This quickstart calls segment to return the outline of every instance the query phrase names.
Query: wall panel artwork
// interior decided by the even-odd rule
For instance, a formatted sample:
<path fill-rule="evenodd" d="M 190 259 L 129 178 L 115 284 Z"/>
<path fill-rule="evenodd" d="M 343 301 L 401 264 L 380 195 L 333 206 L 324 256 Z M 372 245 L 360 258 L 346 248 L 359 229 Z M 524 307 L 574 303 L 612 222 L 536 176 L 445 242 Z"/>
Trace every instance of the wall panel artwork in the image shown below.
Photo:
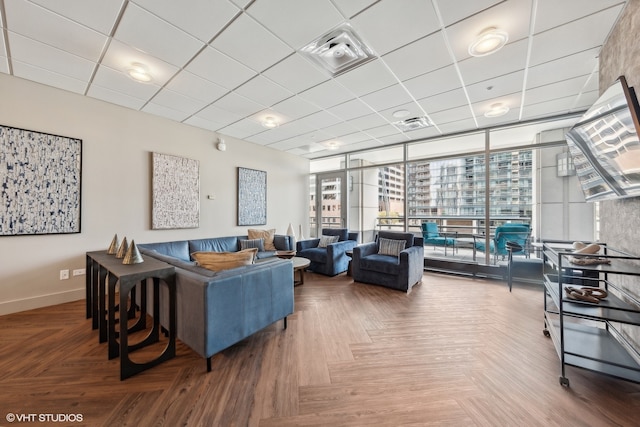
<path fill-rule="evenodd" d="M 0 125 L 0 180 L 2 200 L 0 210 L 0 235 L 6 236 L 81 233 L 81 190 L 82 140 L 78 139 Z"/>
<path fill-rule="evenodd" d="M 263 225 L 267 223 L 266 214 L 267 209 L 266 188 L 266 179 L 267 175 L 265 171 L 256 170 L 239 167 L 238 170 L 238 226 L 249 225 Z"/>
<path fill-rule="evenodd" d="M 195 228 L 199 227 L 200 196 L 199 173 L 199 161 L 191 159 L 158 153 L 152 153 L 152 229 L 166 229 Z"/>

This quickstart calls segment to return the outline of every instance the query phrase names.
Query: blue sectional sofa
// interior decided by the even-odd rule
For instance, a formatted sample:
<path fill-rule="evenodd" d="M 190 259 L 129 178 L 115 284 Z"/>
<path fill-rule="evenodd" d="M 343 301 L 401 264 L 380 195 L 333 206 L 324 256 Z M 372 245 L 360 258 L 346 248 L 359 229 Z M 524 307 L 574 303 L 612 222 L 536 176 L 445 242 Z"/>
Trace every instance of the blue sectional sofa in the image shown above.
<path fill-rule="evenodd" d="M 285 329 L 287 317 L 294 312 L 293 266 L 291 261 L 277 258 L 274 251 L 258 253 L 258 261 L 254 264 L 216 272 L 198 266 L 191 258 L 190 254 L 199 251 L 232 252 L 239 250 L 240 240 L 247 239 L 247 236 L 226 237 L 141 244 L 137 245 L 142 255 L 152 257 L 176 266 L 177 337 L 197 353 L 207 359 L 207 371 L 211 371 L 211 357 L 216 354 L 277 321 L 283 319 Z M 290 236 L 275 236 L 274 243 L 278 250 L 291 250 L 293 245 Z"/>

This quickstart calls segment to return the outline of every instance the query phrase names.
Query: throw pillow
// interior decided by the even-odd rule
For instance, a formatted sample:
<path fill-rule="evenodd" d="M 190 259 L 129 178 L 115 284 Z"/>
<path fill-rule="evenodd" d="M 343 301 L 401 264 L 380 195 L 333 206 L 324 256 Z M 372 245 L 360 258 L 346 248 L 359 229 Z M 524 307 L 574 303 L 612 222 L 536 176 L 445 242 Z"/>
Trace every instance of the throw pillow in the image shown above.
<path fill-rule="evenodd" d="M 252 240 L 261 238 L 264 239 L 264 250 L 271 251 L 276 250 L 274 243 L 275 229 L 264 230 L 254 229 L 248 229 L 248 239 Z"/>
<path fill-rule="evenodd" d="M 241 240 L 240 241 L 240 250 L 243 250 L 253 248 L 257 248 L 259 252 L 263 252 L 264 250 L 264 239 L 260 238 L 259 239 Z"/>
<path fill-rule="evenodd" d="M 322 235 L 319 242 L 318 247 L 319 248 L 325 248 L 330 244 L 338 242 L 339 238 L 339 236 L 330 236 Z"/>
<path fill-rule="evenodd" d="M 398 257 L 401 251 L 405 249 L 406 241 L 404 240 L 395 240 L 383 238 L 379 238 L 379 245 L 378 254 L 394 256 Z"/>
<path fill-rule="evenodd" d="M 195 259 L 199 266 L 215 271 L 218 271 L 230 269 L 245 265 L 249 265 L 253 264 L 258 250 L 257 248 L 253 248 L 244 250 L 236 252 L 195 252 L 191 254 L 192 258 Z"/>

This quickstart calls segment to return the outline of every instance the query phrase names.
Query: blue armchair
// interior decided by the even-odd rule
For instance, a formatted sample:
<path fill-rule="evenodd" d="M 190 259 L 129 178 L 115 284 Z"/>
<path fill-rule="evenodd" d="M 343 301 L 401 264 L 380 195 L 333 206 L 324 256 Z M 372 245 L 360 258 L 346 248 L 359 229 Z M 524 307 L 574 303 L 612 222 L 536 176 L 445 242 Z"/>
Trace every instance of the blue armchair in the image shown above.
<path fill-rule="evenodd" d="M 379 231 L 376 241 L 356 246 L 353 250 L 352 273 L 354 281 L 378 285 L 408 292 L 416 284 L 422 281 L 424 266 L 424 242 L 422 237 L 417 237 L 410 233 L 404 233 L 384 231 Z M 380 254 L 380 239 L 405 240 L 405 249 L 399 252 L 398 256 Z"/>
<path fill-rule="evenodd" d="M 495 255 L 496 260 L 499 255 L 504 259 L 509 253 L 507 242 L 516 243 L 512 247 L 512 255 L 521 254 L 529 258 L 530 234 L 531 232 L 529 224 L 519 223 L 506 223 L 497 227 L 495 231 L 495 235 L 493 240 L 495 249 L 494 255 Z"/>
<path fill-rule="evenodd" d="M 303 240 L 296 243 L 296 256 L 306 258 L 310 260 L 310 265 L 307 269 L 311 271 L 329 276 L 334 276 L 343 272 L 347 271 L 350 259 L 345 252 L 352 249 L 357 245 L 358 232 L 350 232 L 345 228 L 341 229 L 322 229 L 322 236 L 338 236 L 338 241 L 334 243 L 329 244 L 325 247 L 318 247 L 321 239 L 319 238 Z"/>
<path fill-rule="evenodd" d="M 436 222 L 423 222 L 421 226 L 424 243 L 436 246 L 444 246 L 445 252 L 445 256 L 447 251 L 447 247 L 451 247 L 455 250 L 455 237 L 449 237 L 440 233 L 438 226 Z M 453 233 L 454 236 L 457 236 L 457 233 Z"/>

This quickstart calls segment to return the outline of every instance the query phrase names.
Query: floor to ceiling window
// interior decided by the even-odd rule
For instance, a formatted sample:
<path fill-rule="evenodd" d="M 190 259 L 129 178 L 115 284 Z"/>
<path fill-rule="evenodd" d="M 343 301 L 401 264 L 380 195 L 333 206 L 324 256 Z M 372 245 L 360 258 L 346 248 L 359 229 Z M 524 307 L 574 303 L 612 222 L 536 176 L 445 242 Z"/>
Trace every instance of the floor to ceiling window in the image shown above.
<path fill-rule="evenodd" d="M 563 118 L 412 142 L 376 149 L 350 153 L 312 161 L 311 202 L 312 229 L 319 229 L 317 209 L 323 209 L 318 196 L 331 190 L 321 178 L 330 173 L 342 174 L 341 188 L 343 192 L 341 224 L 360 232 L 361 242 L 371 241 L 379 230 L 410 231 L 420 235 L 422 222 L 436 222 L 440 230 L 457 236 L 463 248 L 472 238 L 484 240 L 490 252 L 492 233 L 503 223 L 525 223 L 530 225 L 533 239 L 574 238 L 592 239 L 594 227 L 594 204 L 585 204 L 575 178 L 561 172 L 555 160 L 567 150 L 563 135 L 577 117 Z M 474 255 L 473 262 L 495 263 L 495 259 L 483 251 Z M 435 248 L 427 251 L 429 256 L 451 257 L 451 250 L 447 254 Z M 578 215 L 579 230 L 571 225 Z M 318 183 L 325 188 L 318 193 Z"/>

